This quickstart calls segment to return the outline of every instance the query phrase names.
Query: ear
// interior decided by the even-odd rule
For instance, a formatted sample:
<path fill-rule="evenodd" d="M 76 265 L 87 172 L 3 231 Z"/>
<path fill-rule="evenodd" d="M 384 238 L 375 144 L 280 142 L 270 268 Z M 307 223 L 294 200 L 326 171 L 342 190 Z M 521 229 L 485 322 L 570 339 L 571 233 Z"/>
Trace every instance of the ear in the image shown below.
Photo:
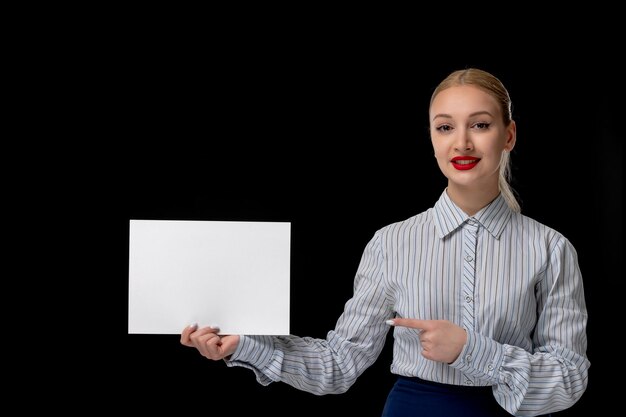
<path fill-rule="evenodd" d="M 516 141 L 516 125 L 515 121 L 511 121 L 509 125 L 506 129 L 506 141 L 504 149 L 505 151 L 509 152 L 514 148 Z"/>

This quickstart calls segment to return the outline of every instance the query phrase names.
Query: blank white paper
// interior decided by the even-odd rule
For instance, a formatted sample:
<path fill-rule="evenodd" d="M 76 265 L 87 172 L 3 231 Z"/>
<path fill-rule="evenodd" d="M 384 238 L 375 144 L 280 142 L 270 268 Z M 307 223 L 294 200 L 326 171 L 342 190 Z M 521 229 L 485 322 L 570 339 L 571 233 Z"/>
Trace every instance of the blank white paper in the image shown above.
<path fill-rule="evenodd" d="M 185 326 L 196 323 L 201 327 L 210 325 L 219 326 L 221 334 L 289 335 L 290 235 L 290 222 L 191 221 L 173 220 L 130 220 L 129 252 L 129 307 L 128 334 L 180 334 Z"/>

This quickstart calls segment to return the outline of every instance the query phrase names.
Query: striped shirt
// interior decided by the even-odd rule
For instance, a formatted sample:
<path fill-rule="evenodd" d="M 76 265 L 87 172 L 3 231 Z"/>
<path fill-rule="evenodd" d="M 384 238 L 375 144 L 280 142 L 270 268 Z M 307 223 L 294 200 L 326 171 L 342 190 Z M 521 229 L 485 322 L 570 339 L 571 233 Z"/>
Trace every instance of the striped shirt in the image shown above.
<path fill-rule="evenodd" d="M 510 210 L 501 195 L 473 216 L 468 216 L 452 202 L 444 191 L 434 207 L 424 212 L 376 231 L 364 250 L 354 281 L 354 291 L 335 327 L 325 339 L 291 336 L 242 336 L 236 351 L 226 362 L 228 366 L 242 366 L 253 370 L 261 384 L 282 381 L 299 389 L 319 395 L 345 392 L 380 354 L 390 327 L 384 322 L 394 317 L 449 320 L 467 331 L 467 341 L 456 361 L 450 364 L 428 360 L 421 355 L 421 348 L 416 329 L 393 327 L 394 341 L 391 371 L 395 374 L 455 385 L 491 386 L 496 400 L 509 413 L 517 415 L 543 414 L 568 408 L 580 398 L 587 386 L 589 362 L 586 356 L 587 341 L 586 332 L 587 315 L 582 280 L 575 249 L 562 234 L 528 217 Z"/>

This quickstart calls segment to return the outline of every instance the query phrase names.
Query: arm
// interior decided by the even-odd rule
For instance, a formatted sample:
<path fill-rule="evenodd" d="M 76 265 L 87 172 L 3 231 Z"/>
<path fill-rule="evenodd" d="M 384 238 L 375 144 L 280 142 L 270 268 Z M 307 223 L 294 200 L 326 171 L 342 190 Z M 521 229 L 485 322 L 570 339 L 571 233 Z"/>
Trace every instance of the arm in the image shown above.
<path fill-rule="evenodd" d="M 475 332 L 467 332 L 467 341 L 456 361 L 450 365 L 461 371 L 490 382 L 496 399 L 509 413 L 517 415 L 535 415 L 558 411 L 572 406 L 582 395 L 587 387 L 589 362 L 586 356 L 587 341 L 586 334 L 587 313 L 584 296 L 582 279 L 575 250 L 567 240 L 562 237 L 554 244 L 548 263 L 535 287 L 537 306 L 537 322 L 532 338 L 534 347 L 530 352 L 516 346 L 498 343 Z"/>
<path fill-rule="evenodd" d="M 226 362 L 228 366 L 241 366 L 254 370 L 259 383 L 266 385 L 278 381 L 284 382 L 299 389 L 319 395 L 345 392 L 356 380 L 359 375 L 376 360 L 382 349 L 388 329 L 384 322 L 394 315 L 384 284 L 384 259 L 381 247 L 380 237 L 378 233 L 368 244 L 364 252 L 356 274 L 353 297 L 346 303 L 344 311 L 337 323 L 335 330 L 330 331 L 325 339 L 291 336 L 242 336 L 236 350 Z"/>

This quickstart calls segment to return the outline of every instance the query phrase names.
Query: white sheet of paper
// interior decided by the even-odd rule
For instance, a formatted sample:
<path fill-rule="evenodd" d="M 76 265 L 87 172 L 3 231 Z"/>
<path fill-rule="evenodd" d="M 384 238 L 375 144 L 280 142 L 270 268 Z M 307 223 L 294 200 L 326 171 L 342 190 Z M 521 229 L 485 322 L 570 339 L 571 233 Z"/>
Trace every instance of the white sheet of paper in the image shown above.
<path fill-rule="evenodd" d="M 290 222 L 195 221 L 177 220 L 130 220 L 129 253 L 129 305 L 128 334 L 180 334 L 185 326 L 196 323 L 201 327 L 209 325 L 219 326 L 221 334 L 243 334 L 284 335 L 289 334 L 290 249 Z"/>

